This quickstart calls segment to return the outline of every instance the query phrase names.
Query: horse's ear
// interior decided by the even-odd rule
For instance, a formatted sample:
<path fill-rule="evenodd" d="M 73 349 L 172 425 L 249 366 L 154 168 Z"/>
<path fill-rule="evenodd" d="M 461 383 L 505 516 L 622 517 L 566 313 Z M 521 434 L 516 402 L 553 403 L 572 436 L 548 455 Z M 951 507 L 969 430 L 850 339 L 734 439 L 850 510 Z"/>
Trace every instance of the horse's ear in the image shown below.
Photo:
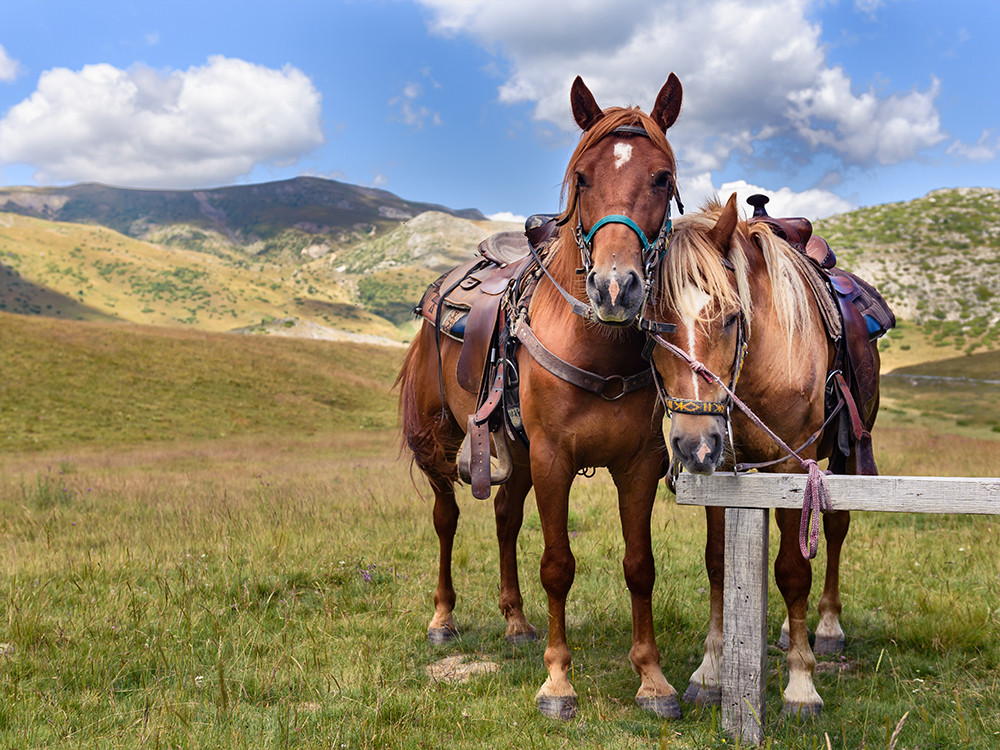
<path fill-rule="evenodd" d="M 594 97 L 580 76 L 576 76 L 571 89 L 571 104 L 574 117 L 581 129 L 586 131 L 603 116 L 603 112 L 597 103 Z"/>
<path fill-rule="evenodd" d="M 671 73 L 658 95 L 650 115 L 652 119 L 660 125 L 665 132 L 674 124 L 680 112 L 683 92 L 680 81 L 675 74 Z"/>
<path fill-rule="evenodd" d="M 724 256 L 728 256 L 729 250 L 738 219 L 737 200 L 735 191 L 725 205 L 715 225 L 707 236 L 714 246 L 720 249 Z"/>

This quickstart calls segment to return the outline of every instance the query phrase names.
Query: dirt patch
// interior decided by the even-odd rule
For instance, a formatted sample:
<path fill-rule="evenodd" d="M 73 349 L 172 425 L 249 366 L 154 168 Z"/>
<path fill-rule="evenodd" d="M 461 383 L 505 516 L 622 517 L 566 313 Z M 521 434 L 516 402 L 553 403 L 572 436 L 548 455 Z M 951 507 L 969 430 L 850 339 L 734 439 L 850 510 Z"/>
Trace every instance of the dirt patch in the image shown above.
<path fill-rule="evenodd" d="M 473 677 L 483 674 L 492 673 L 499 671 L 499 665 L 493 662 L 481 661 L 467 661 L 467 656 L 460 655 L 448 657 L 426 667 L 425 671 L 432 681 L 456 684 L 469 682 Z"/>

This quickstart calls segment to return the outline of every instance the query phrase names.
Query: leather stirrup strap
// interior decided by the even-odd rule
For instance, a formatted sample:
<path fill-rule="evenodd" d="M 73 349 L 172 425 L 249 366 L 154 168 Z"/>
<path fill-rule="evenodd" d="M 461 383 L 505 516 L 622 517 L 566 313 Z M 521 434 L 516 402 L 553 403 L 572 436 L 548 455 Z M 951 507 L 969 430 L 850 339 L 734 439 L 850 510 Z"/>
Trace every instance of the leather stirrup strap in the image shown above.
<path fill-rule="evenodd" d="M 842 373 L 837 372 L 834 377 L 844 402 L 847 406 L 854 438 L 858 473 L 864 475 L 877 475 L 878 473 L 874 457 L 870 432 L 864 427 L 856 402 Z"/>

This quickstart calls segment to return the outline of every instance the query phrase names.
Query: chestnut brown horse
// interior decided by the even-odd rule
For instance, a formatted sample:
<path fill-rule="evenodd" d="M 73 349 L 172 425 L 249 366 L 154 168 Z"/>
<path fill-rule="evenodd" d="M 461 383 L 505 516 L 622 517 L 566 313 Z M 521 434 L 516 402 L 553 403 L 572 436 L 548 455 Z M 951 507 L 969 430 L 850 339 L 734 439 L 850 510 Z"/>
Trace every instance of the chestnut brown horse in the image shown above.
<path fill-rule="evenodd" d="M 615 383 L 603 397 L 564 380 L 539 363 L 522 344 L 517 352 L 521 414 L 530 449 L 510 440 L 513 474 L 496 492 L 494 503 L 500 562 L 500 609 L 506 618 L 508 639 L 532 637 L 534 630 L 523 614 L 515 551 L 526 494 L 534 486 L 544 541 L 539 574 L 548 598 L 548 640 L 543 659 L 549 675 L 535 697 L 539 709 L 547 715 L 568 719 L 577 713 L 577 695 L 569 679 L 571 654 L 566 635 L 566 602 L 576 571 L 567 528 L 571 484 L 578 473 L 592 467 L 608 467 L 618 490 L 618 507 L 625 544 L 623 567 L 632 607 L 632 645 L 629 656 L 640 681 L 638 704 L 662 716 L 679 717 L 676 692 L 663 675 L 654 634 L 651 599 L 655 575 L 649 522 L 656 488 L 667 467 L 661 413 L 652 383 L 625 393 L 623 380 L 649 371 L 642 354 L 645 336 L 631 325 L 644 307 L 649 256 L 646 238 L 665 238 L 671 198 L 675 195 L 675 156 L 664 134 L 679 115 L 683 89 L 671 73 L 648 116 L 636 108 L 600 108 L 581 79 L 575 80 L 571 93 L 572 112 L 583 133 L 565 174 L 562 226 L 544 258 L 548 271 L 540 278 L 529 307 L 530 326 L 539 342 L 559 359 Z M 458 632 L 453 614 L 456 598 L 451 572 L 451 551 L 459 515 L 454 488 L 457 452 L 470 414 L 477 410 L 476 395 L 460 388 L 455 372 L 462 344 L 436 335 L 433 325 L 425 323 L 412 343 L 399 376 L 401 421 L 407 443 L 435 493 L 434 522 L 440 545 L 439 575 L 428 639 L 443 642 Z M 580 302 L 571 306 L 563 292 Z M 586 318 L 578 314 L 580 307 L 590 311 Z"/>
<path fill-rule="evenodd" d="M 801 472 L 805 469 L 743 413 L 734 408 L 727 436 L 728 396 L 720 385 L 697 374 L 690 362 L 698 362 L 725 383 L 735 383 L 735 394 L 786 444 L 797 450 L 824 426 L 826 381 L 834 363 L 834 351 L 826 333 L 814 295 L 803 276 L 801 254 L 762 223 L 749 224 L 738 219 L 735 194 L 724 207 L 713 201 L 703 212 L 676 219 L 661 271 L 654 319 L 675 324 L 675 332 L 662 334 L 653 359 L 671 413 L 669 443 L 674 462 L 692 473 L 706 474 L 741 463 L 778 461 L 762 471 Z M 785 712 L 819 713 L 823 703 L 811 680 L 816 660 L 809 644 L 806 619 L 812 567 L 799 549 L 800 511 L 775 510 L 781 537 L 774 575 L 787 607 L 788 685 L 783 692 Z M 703 662 L 693 674 L 685 699 L 718 702 L 722 637 L 724 508 L 709 508 L 706 565 L 711 588 L 709 629 Z M 849 512 L 824 515 L 828 562 L 815 639 L 817 654 L 843 649 L 838 571 L 841 549 L 848 530 Z M 798 453 L 804 460 L 830 458 L 832 470 L 857 474 L 857 450 L 847 458 L 836 452 L 834 429 L 828 429 Z M 870 430 L 878 407 L 877 392 L 862 419 Z M 878 348 L 870 344 L 877 374 Z"/>

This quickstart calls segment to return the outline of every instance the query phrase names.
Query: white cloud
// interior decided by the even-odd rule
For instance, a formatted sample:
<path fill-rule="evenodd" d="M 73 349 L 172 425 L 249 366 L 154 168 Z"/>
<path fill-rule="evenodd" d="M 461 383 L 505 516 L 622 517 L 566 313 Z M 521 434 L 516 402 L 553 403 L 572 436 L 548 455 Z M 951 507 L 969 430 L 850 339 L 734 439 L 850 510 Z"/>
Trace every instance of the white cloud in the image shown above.
<path fill-rule="evenodd" d="M 829 190 L 813 189 L 797 192 L 786 186 L 775 189 L 770 189 L 750 184 L 742 180 L 723 183 L 719 191 L 720 197 L 725 201 L 733 192 L 737 193 L 739 205 L 749 214 L 753 212 L 746 202 L 746 198 L 757 193 L 767 195 L 770 200 L 766 207 L 768 214 L 777 217 L 789 217 L 802 216 L 814 220 L 852 210 L 857 207 Z"/>
<path fill-rule="evenodd" d="M 569 10 L 564 3 L 538 3 L 534 0 L 419 0 L 433 11 L 432 29 L 443 34 L 467 33 L 506 58 L 510 72 L 497 91 L 500 101 L 533 103 L 535 118 L 559 124 L 569 134 L 575 132 L 568 104 L 569 85 L 577 74 L 582 75 L 600 103 L 649 105 L 670 71 L 676 72 L 684 87 L 684 109 L 670 136 L 681 162 L 683 185 L 728 165 L 734 157 L 753 161 L 756 146 L 767 141 L 813 156 L 822 151 L 845 166 L 898 163 L 938 144 L 944 138 L 935 104 L 939 83 L 933 80 L 927 90 L 884 95 L 872 88 L 856 95 L 846 72 L 829 64 L 821 37 L 822 28 L 807 19 L 808 0 L 759 0 L 751 5 L 737 0 L 679 0 L 651 3 L 646 0 L 574 0 Z"/>
<path fill-rule="evenodd" d="M 945 138 L 934 103 L 939 93 L 939 83 L 935 79 L 927 92 L 913 91 L 905 95 L 894 94 L 886 98 L 879 98 L 872 88 L 857 97 L 851 90 L 851 81 L 840 67 L 822 71 L 814 85 L 791 93 L 789 99 L 791 106 L 790 115 L 798 134 L 813 146 L 828 146 L 846 157 L 849 162 L 857 164 L 893 164 L 908 160 L 924 150 L 933 147 Z"/>
<path fill-rule="evenodd" d="M 687 210 L 698 210 L 712 196 L 724 202 L 735 191 L 740 209 L 748 217 L 753 211 L 745 201 L 748 196 L 760 193 L 768 196 L 767 212 L 776 217 L 802 216 L 814 220 L 852 210 L 858 206 L 832 192 L 818 188 L 796 191 L 787 186 L 776 188 L 755 185 L 742 180 L 725 182 L 719 187 L 715 186 L 711 173 L 705 172 L 693 176 L 686 181 L 683 197 Z"/>
<path fill-rule="evenodd" d="M 18 61 L 10 57 L 3 46 L 0 44 L 0 82 L 10 82 L 14 80 L 20 71 L 20 65 Z"/>
<path fill-rule="evenodd" d="M 503 222 L 514 222 L 523 225 L 528 217 L 510 212 L 505 211 L 488 215 L 487 218 L 492 221 Z"/>
<path fill-rule="evenodd" d="M 389 100 L 389 105 L 396 111 L 390 119 L 420 130 L 428 123 L 437 127 L 443 123 L 440 114 L 431 110 L 427 107 L 416 103 L 423 94 L 423 88 L 418 82 L 410 82 L 404 85 L 402 94 Z"/>
<path fill-rule="evenodd" d="M 985 163 L 994 160 L 1000 150 L 1000 137 L 990 130 L 984 130 L 975 144 L 970 144 L 957 140 L 950 144 L 947 150 L 947 154 L 976 162 Z"/>
<path fill-rule="evenodd" d="M 10 109 L 0 124 L 0 164 L 26 163 L 36 167 L 35 179 L 42 183 L 70 181 L 99 181 L 117 185 L 149 187 L 194 187 L 232 182 L 261 163 L 291 164 L 324 141 L 320 120 L 320 95 L 306 75 L 290 65 L 278 71 L 237 59 L 212 56 L 204 66 L 166 73 L 138 65 L 126 71 L 106 64 L 88 65 L 78 72 L 59 67 L 42 73 L 35 93 Z"/>

